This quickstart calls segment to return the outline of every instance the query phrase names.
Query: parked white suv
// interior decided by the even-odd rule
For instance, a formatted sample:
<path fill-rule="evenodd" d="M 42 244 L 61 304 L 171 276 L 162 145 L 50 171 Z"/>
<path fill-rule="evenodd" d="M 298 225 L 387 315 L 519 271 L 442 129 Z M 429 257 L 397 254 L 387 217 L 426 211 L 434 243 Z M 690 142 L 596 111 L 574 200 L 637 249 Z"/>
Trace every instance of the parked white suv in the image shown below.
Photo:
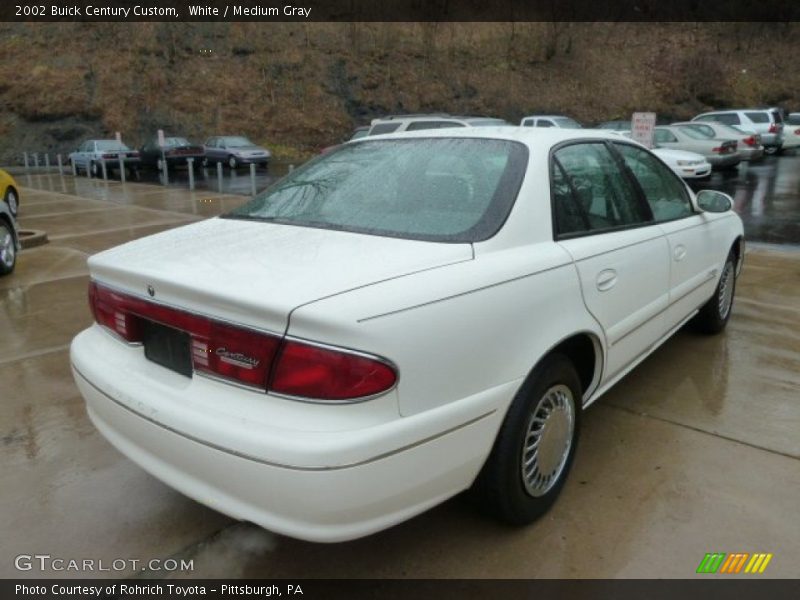
<path fill-rule="evenodd" d="M 399 523 L 471 487 L 488 510 L 506 522 L 523 525 L 542 515 L 559 496 L 576 451 L 583 411 L 692 318 L 705 332 L 721 332 L 730 317 L 737 275 L 744 256 L 742 224 L 728 195 L 706 189 L 696 195 L 645 147 L 611 132 L 467 127 L 365 138 L 342 145 L 293 172 L 244 205 L 222 216 L 143 238 L 89 257 L 90 305 L 96 322 L 72 340 L 71 361 L 75 378 L 95 425 L 119 450 L 160 479 L 198 501 L 239 519 L 294 537 L 331 542 L 356 538 Z"/>
<path fill-rule="evenodd" d="M 782 115 L 779 109 L 770 108 L 768 109 L 742 109 L 718 111 L 703 113 L 694 117 L 691 121 L 716 121 L 728 125 L 738 127 L 743 130 L 759 134 L 766 154 L 775 154 L 781 151 L 783 144 L 783 133 L 784 127 Z"/>
<path fill-rule="evenodd" d="M 485 117 L 455 116 L 443 113 L 437 114 L 394 115 L 372 120 L 368 135 L 369 136 L 408 131 L 414 131 L 447 128 L 467 127 L 506 126 L 511 125 L 502 119 Z"/>

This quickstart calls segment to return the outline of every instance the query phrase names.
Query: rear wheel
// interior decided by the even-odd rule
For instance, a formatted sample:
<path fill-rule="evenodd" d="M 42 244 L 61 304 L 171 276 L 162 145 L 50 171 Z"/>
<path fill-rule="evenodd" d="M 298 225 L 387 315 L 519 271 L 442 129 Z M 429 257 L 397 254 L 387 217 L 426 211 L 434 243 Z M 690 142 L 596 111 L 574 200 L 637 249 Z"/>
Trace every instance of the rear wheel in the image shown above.
<path fill-rule="evenodd" d="M 734 253 L 730 252 L 724 265 L 715 293 L 701 309 L 693 321 L 697 329 L 706 333 L 713 334 L 721 332 L 725 327 L 730 317 L 735 292 L 736 274 L 736 257 Z"/>
<path fill-rule="evenodd" d="M 14 269 L 16 261 L 16 248 L 14 235 L 9 224 L 0 218 L 0 275 L 10 274 Z"/>
<path fill-rule="evenodd" d="M 572 363 L 562 354 L 554 354 L 547 357 L 537 366 L 518 392 L 510 407 L 488 459 L 477 479 L 474 488 L 480 502 L 491 514 L 508 523 L 519 525 L 530 523 L 545 513 L 552 505 L 560 493 L 572 464 L 579 435 L 581 387 L 580 380 Z"/>
<path fill-rule="evenodd" d="M 235 170 L 239 166 L 236 157 L 235 157 L 231 155 L 228 159 L 228 165 L 231 170 Z"/>

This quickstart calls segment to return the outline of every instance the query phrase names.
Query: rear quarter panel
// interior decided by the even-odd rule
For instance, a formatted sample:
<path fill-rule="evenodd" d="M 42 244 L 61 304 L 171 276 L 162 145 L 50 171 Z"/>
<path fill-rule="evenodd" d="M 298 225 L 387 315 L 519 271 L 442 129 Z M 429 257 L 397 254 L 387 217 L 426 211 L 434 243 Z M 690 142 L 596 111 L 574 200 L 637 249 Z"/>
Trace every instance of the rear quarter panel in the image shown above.
<path fill-rule="evenodd" d="M 474 260 L 395 279 L 311 303 L 294 311 L 290 318 L 288 334 L 380 355 L 392 361 L 399 369 L 398 392 L 400 413 L 407 416 L 470 397 L 514 381 L 510 389 L 515 390 L 545 353 L 564 338 L 576 332 L 589 331 L 602 341 L 599 328 L 584 307 L 575 268 L 568 254 L 551 241 L 483 254 Z M 498 409 L 505 411 L 514 393 L 506 395 Z"/>

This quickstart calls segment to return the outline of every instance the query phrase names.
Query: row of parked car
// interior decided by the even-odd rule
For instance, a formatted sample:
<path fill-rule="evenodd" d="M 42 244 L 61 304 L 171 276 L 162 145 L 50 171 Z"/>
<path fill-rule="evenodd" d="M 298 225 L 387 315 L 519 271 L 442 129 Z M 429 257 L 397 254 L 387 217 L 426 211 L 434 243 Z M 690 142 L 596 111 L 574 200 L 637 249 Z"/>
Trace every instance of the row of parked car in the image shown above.
<path fill-rule="evenodd" d="M 656 127 L 654 133 L 654 152 L 683 179 L 703 178 L 710 175 L 712 169 L 735 168 L 740 162 L 759 160 L 764 154 L 771 155 L 800 146 L 800 113 L 790 113 L 786 118 L 779 108 L 714 111 L 700 114 L 689 121 Z M 454 127 L 512 126 L 501 118 L 469 117 L 437 113 L 390 116 L 373 120 L 369 126 L 358 127 L 350 139 L 397 132 Z M 579 121 L 563 115 L 531 115 L 522 118 L 519 125 L 523 127 L 576 129 L 585 128 Z M 601 122 L 595 128 L 616 131 L 623 135 L 630 135 L 631 122 L 624 120 Z"/>
<path fill-rule="evenodd" d="M 80 171 L 89 171 L 93 175 L 99 175 L 104 161 L 107 169 L 118 170 L 121 164 L 123 168 L 134 171 L 140 168 L 154 168 L 160 170 L 174 166 L 188 164 L 188 159 L 192 159 L 193 168 L 198 169 L 213 163 L 223 163 L 233 170 L 245 165 L 254 164 L 267 168 L 272 155 L 269 150 L 256 144 L 244 136 L 214 136 L 207 139 L 203 145 L 194 144 L 184 137 L 164 137 L 154 136 L 136 151 L 118 140 L 98 139 L 85 140 L 75 152 L 69 154 L 68 160 Z"/>

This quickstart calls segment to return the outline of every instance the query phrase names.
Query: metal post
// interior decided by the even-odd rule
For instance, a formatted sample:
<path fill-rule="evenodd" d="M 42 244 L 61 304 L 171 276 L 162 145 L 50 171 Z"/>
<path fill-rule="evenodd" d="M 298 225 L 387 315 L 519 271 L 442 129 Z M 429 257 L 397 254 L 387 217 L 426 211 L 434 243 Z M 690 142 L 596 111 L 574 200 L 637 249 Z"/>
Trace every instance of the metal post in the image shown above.
<path fill-rule="evenodd" d="M 119 152 L 118 157 L 119 163 L 120 181 L 125 184 L 126 179 L 125 168 L 123 156 L 123 154 Z"/>
<path fill-rule="evenodd" d="M 84 167 L 86 171 L 86 177 L 90 179 L 91 179 L 92 161 L 87 160 L 84 165 Z"/>
<path fill-rule="evenodd" d="M 77 169 L 75 161 L 74 160 L 70 160 L 71 167 L 72 169 L 72 173 L 73 177 L 77 177 Z"/>
<path fill-rule="evenodd" d="M 57 159 L 57 163 L 58 171 L 60 175 L 64 175 L 63 174 L 62 168 L 63 170 L 62 159 L 60 152 L 56 157 Z"/>
<path fill-rule="evenodd" d="M 33 155 L 34 159 L 34 165 L 38 170 L 39 164 L 39 160 L 38 153 L 34 153 Z"/>
<path fill-rule="evenodd" d="M 222 164 L 221 162 L 217 162 L 217 169 L 218 187 L 218 191 L 221 193 L 223 190 L 223 169 Z"/>
<path fill-rule="evenodd" d="M 165 157 L 162 161 L 163 169 L 163 185 L 167 186 L 169 182 L 168 175 L 168 165 Z"/>
<path fill-rule="evenodd" d="M 257 192 L 256 187 L 256 164 L 251 162 L 250 167 L 251 191 L 251 195 L 255 196 Z"/>
<path fill-rule="evenodd" d="M 101 165 L 102 173 L 104 181 L 107 181 L 108 177 L 107 167 L 106 165 L 106 161 L 105 159 L 101 159 Z"/>
<path fill-rule="evenodd" d="M 194 158 L 187 158 L 188 175 L 189 181 L 189 190 L 195 190 L 194 177 L 194 168 L 193 164 L 194 162 Z"/>
<path fill-rule="evenodd" d="M 45 166 L 47 171 L 49 171 L 50 170 L 49 155 L 48 153 L 45 153 L 44 158 L 45 156 Z"/>
<path fill-rule="evenodd" d="M 23 153 L 24 160 L 24 164 L 26 171 L 29 169 L 29 164 L 28 153 L 26 152 Z"/>

